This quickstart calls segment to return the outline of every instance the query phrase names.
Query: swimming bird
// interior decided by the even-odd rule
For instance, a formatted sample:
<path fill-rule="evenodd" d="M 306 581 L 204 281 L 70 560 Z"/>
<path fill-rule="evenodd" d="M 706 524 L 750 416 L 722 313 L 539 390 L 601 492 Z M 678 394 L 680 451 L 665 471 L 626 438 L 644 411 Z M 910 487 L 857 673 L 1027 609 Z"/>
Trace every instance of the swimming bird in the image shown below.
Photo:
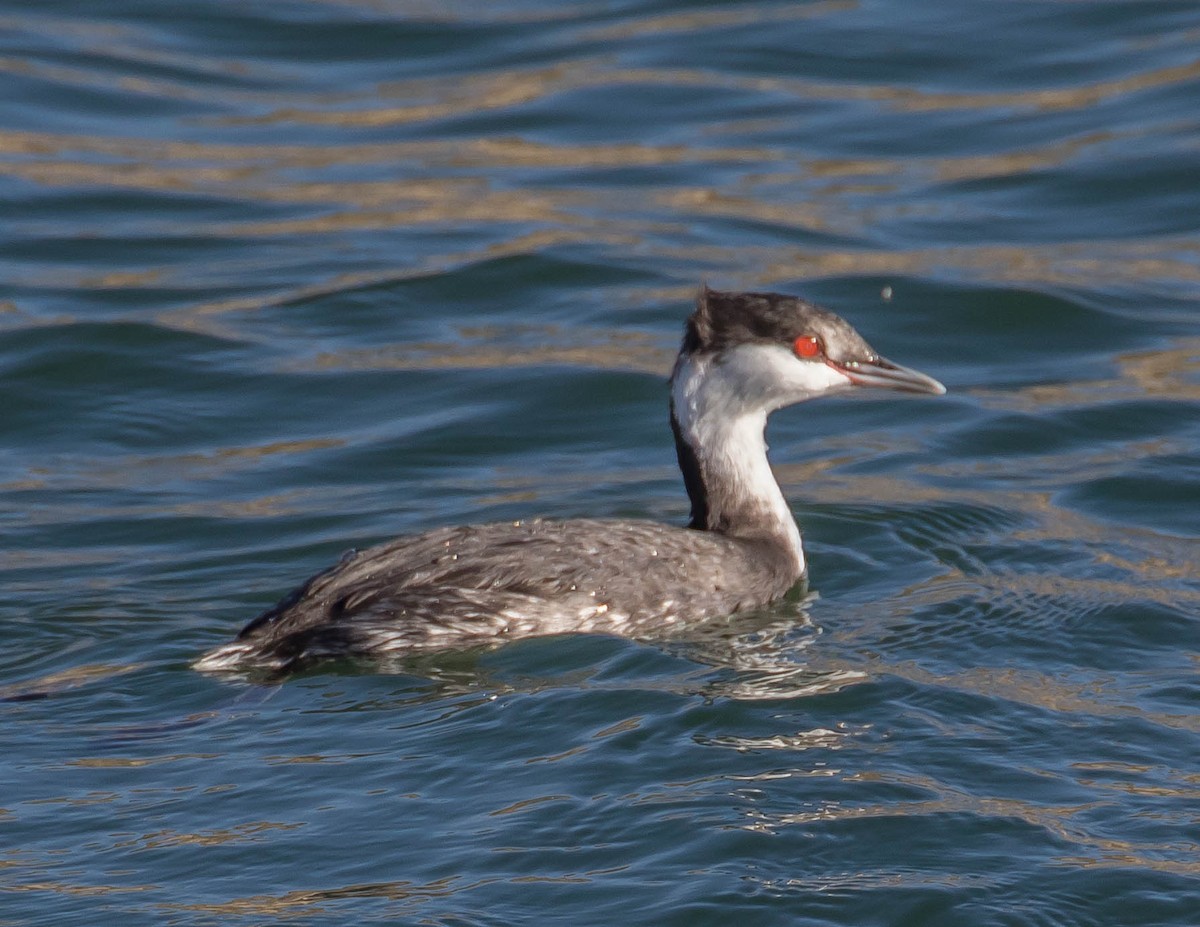
<path fill-rule="evenodd" d="M 542 519 L 440 528 L 349 553 L 255 618 L 231 641 L 208 652 L 194 665 L 203 671 L 259 668 L 287 672 L 319 659 L 339 657 L 383 658 L 496 643 L 526 636 L 580 632 L 646 637 L 666 629 L 760 607 L 783 595 L 807 574 L 799 527 L 769 465 L 764 431 L 770 412 L 813 398 L 869 388 L 942 395 L 946 389 L 935 379 L 882 358 L 842 317 L 802 299 L 777 293 L 719 292 L 704 287 L 690 316 L 670 381 L 670 422 L 691 511 L 687 527 L 630 519 Z"/>

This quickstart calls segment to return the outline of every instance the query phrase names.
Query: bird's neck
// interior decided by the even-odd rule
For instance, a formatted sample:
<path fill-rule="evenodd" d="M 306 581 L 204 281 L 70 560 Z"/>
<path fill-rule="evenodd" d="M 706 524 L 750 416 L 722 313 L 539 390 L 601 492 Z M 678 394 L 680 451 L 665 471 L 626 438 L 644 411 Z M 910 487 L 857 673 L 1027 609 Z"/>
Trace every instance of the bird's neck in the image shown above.
<path fill-rule="evenodd" d="M 678 458 L 691 504 L 691 527 L 768 545 L 787 561 L 797 580 L 805 571 L 805 561 L 799 529 L 768 462 L 765 432 L 768 410 L 747 400 L 738 377 L 709 358 L 681 356 L 672 377 L 671 418 Z"/>

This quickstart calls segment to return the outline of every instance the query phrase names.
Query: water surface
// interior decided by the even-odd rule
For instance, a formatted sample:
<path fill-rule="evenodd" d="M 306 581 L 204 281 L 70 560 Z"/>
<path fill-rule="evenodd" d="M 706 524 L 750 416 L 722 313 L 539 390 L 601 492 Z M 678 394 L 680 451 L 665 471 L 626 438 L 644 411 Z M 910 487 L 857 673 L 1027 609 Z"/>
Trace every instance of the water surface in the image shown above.
<path fill-rule="evenodd" d="M 529 2 L 30 3 L 0 2 L 0 389 L 0 490 L 1 660 L 0 921 L 16 924 L 514 924 L 1194 925 L 1200 908 L 1200 343 L 1195 314 L 1200 287 L 1200 12 L 1187 2 L 813 2 L 807 3 Z M 687 517 L 666 419 L 664 378 L 699 283 L 802 293 L 848 316 L 881 352 L 944 380 L 948 397 L 826 401 L 780 413 L 770 431 L 773 460 L 807 538 L 813 596 L 659 643 L 583 636 L 533 640 L 376 671 L 334 666 L 270 687 L 198 675 L 189 662 L 345 548 L 450 523 L 539 516 Z"/>

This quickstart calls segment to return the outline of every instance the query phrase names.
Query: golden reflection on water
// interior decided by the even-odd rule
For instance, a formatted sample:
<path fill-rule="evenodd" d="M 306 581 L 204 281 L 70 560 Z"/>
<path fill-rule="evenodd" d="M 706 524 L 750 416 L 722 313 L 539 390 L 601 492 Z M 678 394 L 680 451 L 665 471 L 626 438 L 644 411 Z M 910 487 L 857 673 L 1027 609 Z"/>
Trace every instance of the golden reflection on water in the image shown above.
<path fill-rule="evenodd" d="M 67 761 L 65 765 L 82 768 L 105 769 L 115 768 L 120 769 L 133 769 L 170 763 L 212 759 L 222 755 L 217 753 L 181 753 L 147 757 L 82 757 L 76 760 Z"/>
<path fill-rule="evenodd" d="M 666 349 L 656 338 L 635 332 L 525 325 L 508 327 L 502 331 L 466 332 L 461 340 L 454 342 L 400 342 L 369 348 L 322 352 L 309 361 L 297 364 L 299 368 L 362 370 L 510 369 L 533 366 L 560 365 L 641 373 L 665 377 L 669 371 L 675 351 Z"/>
<path fill-rule="evenodd" d="M 1147 711 L 1133 700 L 1122 687 L 1128 685 L 1128 673 L 1119 678 L 1097 673 L 1068 680 L 1045 673 L 1015 668 L 979 666 L 951 673 L 934 673 L 914 662 L 890 660 L 875 667 L 878 672 L 901 677 L 917 684 L 945 687 L 991 699 L 1008 700 L 1050 711 L 1085 715 L 1095 718 L 1138 718 L 1165 728 L 1193 732 L 1200 731 L 1200 716 L 1188 712 L 1172 713 Z"/>
<path fill-rule="evenodd" d="M 79 884 L 53 880 L 16 882 L 5 885 L 4 890 L 8 892 L 48 892 L 77 897 L 99 897 L 112 895 L 154 891 L 159 887 L 153 884 L 139 885 L 125 885 Z"/>
<path fill-rule="evenodd" d="M 393 901 L 420 901 L 424 899 L 446 897 L 465 892 L 498 880 L 491 878 L 467 882 L 458 876 L 450 876 L 427 883 L 399 881 L 351 884 L 331 888 L 296 890 L 274 894 L 266 893 L 213 903 L 175 904 L 161 904 L 157 906 L 162 912 L 183 911 L 226 917 L 271 917 L 291 920 L 324 913 L 333 903 L 353 899 L 377 899 Z"/>
<path fill-rule="evenodd" d="M 185 846 L 209 847 L 230 844 L 252 844 L 266 842 L 263 837 L 278 831 L 298 830 L 303 824 L 265 821 L 255 821 L 199 833 L 191 833 L 163 830 L 143 834 L 115 841 L 112 847 L 139 850 L 152 850 Z"/>
<path fill-rule="evenodd" d="M 739 8 L 698 9 L 657 15 L 629 16 L 616 25 L 585 29 L 579 37 L 586 41 L 610 41 L 670 33 L 685 33 L 753 24 L 767 24 L 806 19 L 854 10 L 860 6 L 857 0 L 816 0 L 810 3 L 758 4 L 748 4 Z"/>
<path fill-rule="evenodd" d="M 161 230 L 177 237 L 288 238 L 438 226 L 491 230 L 498 238 L 485 248 L 416 255 L 397 268 L 336 275 L 291 289 L 217 301 L 202 300 L 164 315 L 163 323 L 220 332 L 195 316 L 238 311 L 398 280 L 504 254 L 527 254 L 560 244 L 581 243 L 699 265 L 746 285 L 761 286 L 808 276 L 851 274 L 917 275 L 951 270 L 991 280 L 1045 284 L 1188 283 L 1200 281 L 1194 240 L 1062 241 L 1027 246 L 990 244 L 875 249 L 868 245 L 878 224 L 904 215 L 927 185 L 1023 176 L 1063 167 L 1118 139 L 1116 132 L 1094 131 L 1036 145 L 969 156 L 840 159 L 768 144 L 553 143 L 517 134 L 453 138 L 313 144 L 160 139 L 0 130 L 0 172 L 36 185 L 204 195 L 239 202 L 294 207 L 294 215 L 219 221 L 173 220 Z M 1200 62 L 1143 71 L 1082 86 L 1002 93 L 958 94 L 887 85 L 833 84 L 696 69 L 627 68 L 599 56 L 551 66 L 506 68 L 449 79 L 420 77 L 381 83 L 362 93 L 266 92 L 142 77 L 117 79 L 124 92 L 167 98 L 197 98 L 254 112 L 222 117 L 222 124 L 325 124 L 345 129 L 413 125 L 521 108 L 579 90 L 648 87 L 718 88 L 816 101 L 862 99 L 901 111 L 1087 108 L 1115 96 L 1192 81 L 1200 72 Z M 592 29 L 602 36 L 615 28 L 622 36 L 717 28 L 720 24 L 827 15 L 854 5 L 835 3 L 720 9 L 631 19 Z M 672 245 L 702 215 L 862 239 L 854 247 L 777 245 Z M 514 170 L 587 171 L 704 164 L 738 166 L 745 171 L 717 188 L 680 182 L 669 173 L 659 185 L 585 181 L 556 175 L 552 184 L 504 181 Z M 197 268 L 162 265 L 78 271 L 74 284 L 85 288 L 134 289 L 189 285 Z M 37 75 L 50 83 L 110 87 L 112 74 L 9 58 L 0 69 Z M 744 118 L 716 119 L 701 137 L 753 137 Z M 236 62 L 199 58 L 190 65 L 201 73 L 236 72 Z M 71 281 L 71 268 L 55 268 L 29 286 L 60 286 Z M 386 170 L 389 179 L 334 176 L 353 166 Z M 121 61 L 139 62 L 138 39 L 125 36 Z M 115 37 L 100 27 L 90 41 L 111 42 Z"/>
<path fill-rule="evenodd" d="M 252 116 L 223 117 L 218 124 L 306 124 L 363 127 L 397 126 L 466 116 L 539 102 L 578 90 L 626 86 L 681 87 L 702 90 L 731 90 L 791 97 L 806 102 L 866 101 L 897 112 L 914 113 L 953 110 L 1023 110 L 1055 112 L 1090 108 L 1127 95 L 1190 82 L 1200 75 L 1200 61 L 1137 71 L 1118 78 L 1065 87 L 991 92 L 944 92 L 899 84 L 837 83 L 798 78 L 751 76 L 711 69 L 614 67 L 607 57 L 580 57 L 568 63 L 535 68 L 522 67 L 460 76 L 454 81 L 423 77 L 380 84 L 358 98 L 348 94 L 335 99 L 293 96 L 289 103 Z M 131 79 L 123 90 L 168 98 L 193 95 L 190 88 L 150 79 Z M 87 85 L 87 72 L 56 68 L 46 78 Z M 381 107 L 378 102 L 389 98 L 405 100 L 403 104 Z"/>
<path fill-rule="evenodd" d="M 141 668 L 142 664 L 102 664 L 98 663 L 74 666 L 35 678 L 23 680 L 0 687 L 0 699 L 19 699 L 34 696 L 47 696 L 99 681 L 110 679 L 133 672 Z"/>
<path fill-rule="evenodd" d="M 949 788 L 932 777 L 891 773 L 884 776 L 872 773 L 850 773 L 843 776 L 846 782 L 864 781 L 891 783 L 937 796 L 926 800 L 894 801 L 878 804 L 831 801 L 818 803 L 812 810 L 792 812 L 769 812 L 753 806 L 744 811 L 749 820 L 743 827 L 753 831 L 773 833 L 785 827 L 811 825 L 815 823 L 881 818 L 951 815 L 959 815 L 972 818 L 1014 819 L 1048 832 L 1079 851 L 1092 851 L 1087 856 L 1081 852 L 1058 856 L 1058 865 L 1094 868 L 1133 866 L 1144 870 L 1192 874 L 1200 872 L 1200 861 L 1184 861 L 1190 853 L 1194 857 L 1200 845 L 1181 848 L 1177 842 L 1163 843 L 1124 840 L 1092 834 L 1088 816 L 1104 810 L 1105 802 L 1097 801 L 1066 805 L 1051 805 L 1015 798 L 983 796 Z M 1167 790 L 1167 794 L 1178 800 L 1195 801 L 1195 789 Z"/>

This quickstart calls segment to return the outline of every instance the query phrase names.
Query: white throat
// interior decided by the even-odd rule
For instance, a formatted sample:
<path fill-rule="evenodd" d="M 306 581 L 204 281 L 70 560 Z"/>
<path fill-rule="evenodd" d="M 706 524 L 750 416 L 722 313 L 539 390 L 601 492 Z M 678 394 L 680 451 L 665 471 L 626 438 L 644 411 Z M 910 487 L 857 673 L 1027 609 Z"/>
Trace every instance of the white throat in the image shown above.
<path fill-rule="evenodd" d="M 770 345 L 748 345 L 725 352 L 720 359 L 710 356 L 680 357 L 672 379 L 672 404 L 680 435 L 695 456 L 708 527 L 738 537 L 770 539 L 785 546 L 794 562 L 797 576 L 804 572 L 805 562 L 799 529 L 769 464 L 764 433 L 768 414 L 777 408 L 850 385 L 846 377 L 824 364 L 798 361 L 787 349 Z"/>

